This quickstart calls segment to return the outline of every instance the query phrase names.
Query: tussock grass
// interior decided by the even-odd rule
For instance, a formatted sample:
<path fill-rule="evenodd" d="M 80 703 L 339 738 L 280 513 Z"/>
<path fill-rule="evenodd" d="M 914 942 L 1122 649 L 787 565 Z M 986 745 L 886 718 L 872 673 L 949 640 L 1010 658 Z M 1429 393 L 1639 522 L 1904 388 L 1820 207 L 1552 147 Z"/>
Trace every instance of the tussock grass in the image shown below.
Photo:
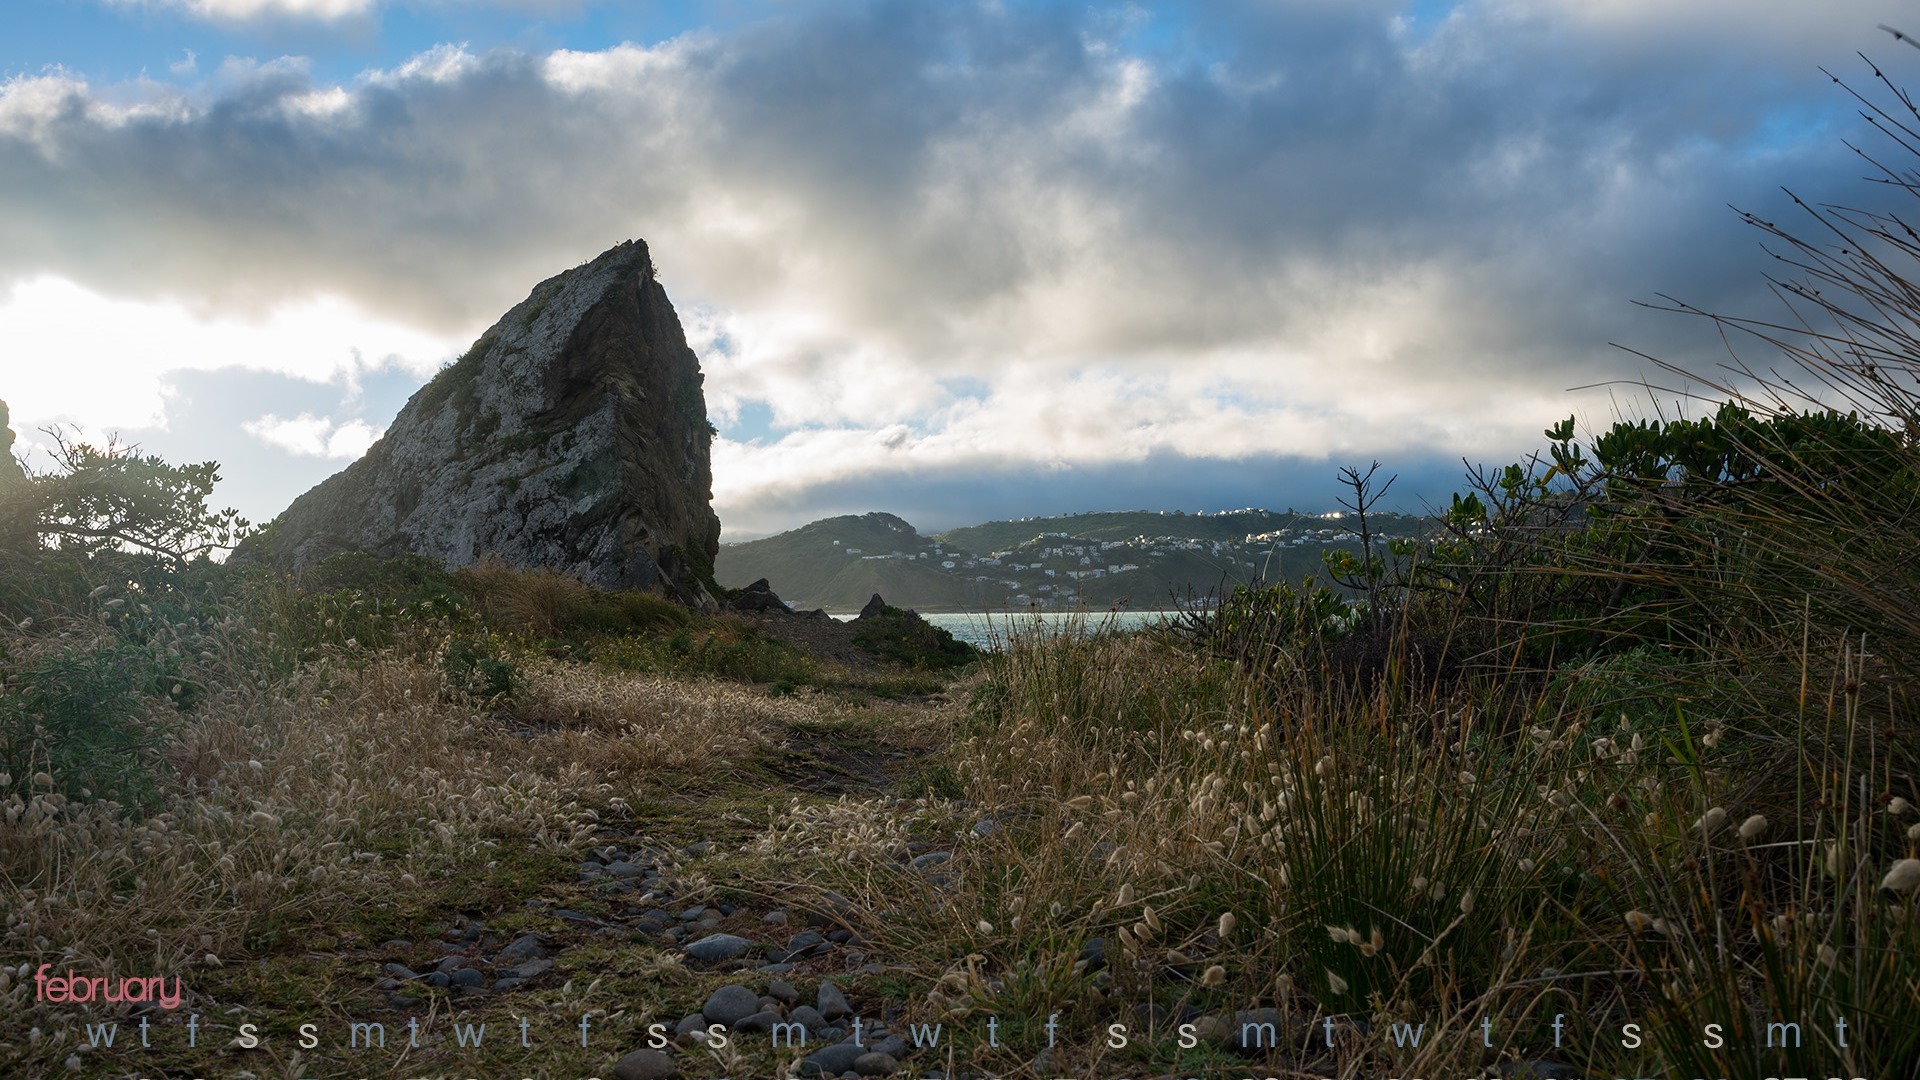
<path fill-rule="evenodd" d="M 1466 692 L 1408 703 L 1384 685 L 1366 693 L 1310 687 L 1276 698 L 1239 667 L 1149 635 L 1119 638 L 1037 628 L 1015 636 L 985 673 L 953 756 L 963 798 L 921 801 L 905 821 L 885 801 L 851 802 L 791 827 L 774 842 L 828 853 L 832 887 L 879 915 L 861 928 L 936 981 L 914 1005 L 920 1020 L 1061 1013 L 1072 1021 L 1075 1070 L 1177 1054 L 1168 1020 L 1150 1050 L 1099 1058 L 1109 1022 L 1145 1026 L 1138 1005 L 1222 1015 L 1262 1006 L 1286 1010 L 1305 1045 L 1288 1049 L 1318 1075 L 1476 1069 L 1540 1057 L 1644 1073 L 1655 1061 L 1727 1076 L 1778 1073 L 1788 1061 L 1887 1076 L 1915 1061 L 1911 900 L 1873 894 L 1880 874 L 1915 846 L 1884 794 L 1893 774 L 1867 755 L 1873 721 L 1855 712 L 1807 718 L 1833 736 L 1780 740 L 1791 724 L 1739 730 L 1722 721 L 1593 707 L 1595 695 L 1529 700 L 1533 717 L 1518 732 Z M 1788 1058 L 1752 1044 L 1768 1021 L 1798 1021 L 1808 1032 L 1805 1053 Z M 954 858 L 922 873 L 901 866 L 913 838 L 951 844 Z M 1320 1024 L 1327 1018 L 1372 1024 L 1373 1035 L 1327 1049 Z M 1808 856 L 1837 835 L 1848 855 L 1837 878 Z M 1706 1024 L 1719 1022 L 1738 1052 L 1713 1055 L 1700 1046 Z M 1393 1044 L 1393 1022 L 1426 1025 L 1420 1049 Z M 1622 1048 L 1622 1025 L 1639 1023 L 1646 1050 Z M 1798 801 L 1765 779 L 1775 769 L 1797 779 Z M 1870 806 L 1841 790 L 1848 775 L 1880 801 Z M 1183 1053 L 1183 1068 L 1218 1059 L 1206 1045 Z M 1105 968 L 1082 959 L 1091 938 L 1105 941 Z M 1832 1015 L 1855 1025 L 1850 1046 L 1838 1047 Z M 1744 838 L 1739 826 L 1763 809 L 1771 824 Z M 1763 932 L 1784 918 L 1792 932 Z"/>

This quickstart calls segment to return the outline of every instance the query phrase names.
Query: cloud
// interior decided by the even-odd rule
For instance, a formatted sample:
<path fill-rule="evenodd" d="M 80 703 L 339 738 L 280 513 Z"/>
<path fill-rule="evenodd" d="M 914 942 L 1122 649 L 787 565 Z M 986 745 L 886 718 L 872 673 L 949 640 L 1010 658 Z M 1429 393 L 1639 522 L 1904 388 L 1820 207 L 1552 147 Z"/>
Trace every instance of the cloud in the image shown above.
<path fill-rule="evenodd" d="M 0 337 L 10 361 L 0 372 L 0 398 L 7 401 L 15 418 L 28 426 L 70 421 L 95 430 L 165 427 L 168 408 L 167 387 L 179 372 L 225 370 L 270 372 L 309 382 L 353 384 L 367 372 L 384 367 L 402 367 L 422 380 L 462 349 L 464 343 L 369 315 L 359 305 L 334 297 L 289 298 L 254 314 L 195 311 L 176 302 L 111 298 L 61 278 L 46 276 L 23 281 L 0 295 Z"/>
<path fill-rule="evenodd" d="M 118 6 L 179 10 L 200 18 L 224 21 L 242 21 L 270 17 L 287 17 L 315 20 L 335 20 L 366 17 L 378 6 L 378 0 L 110 0 Z"/>
<path fill-rule="evenodd" d="M 353 420 L 338 424 L 332 419 L 303 413 L 293 418 L 283 418 L 271 413 L 245 423 L 241 426 L 250 435 L 266 443 L 298 455 L 351 461 L 363 455 L 382 433 L 364 421 Z"/>
<path fill-rule="evenodd" d="M 1874 22 L 1899 22 L 1898 4 L 1861 1 L 1816 25 L 1797 3 L 1727 4 L 1684 17 L 1672 5 L 1466 0 L 1431 18 L 1373 3 L 1219 4 L 1192 10 L 900 2 L 779 9 L 765 21 L 657 44 L 542 55 L 440 48 L 342 85 L 318 83 L 299 62 L 227 65 L 211 89 L 100 88 L 58 71 L 0 87 L 0 282 L 67 281 L 106 300 L 265 321 L 318 295 L 436 343 L 466 340 L 542 278 L 632 235 L 647 238 L 707 369 L 709 402 L 722 420 L 765 405 L 770 433 L 716 452 L 722 518 L 799 492 L 840 490 L 867 477 L 1096 469 L 1167 460 L 1326 461 L 1333 455 L 1512 454 L 1569 410 L 1605 414 L 1607 399 L 1567 399 L 1566 387 L 1638 375 L 1642 366 L 1612 339 L 1706 368 L 1716 344 L 1693 327 L 1637 314 L 1628 301 L 1664 290 L 1717 309 L 1766 309 L 1758 259 L 1725 203 L 1778 211 L 1781 183 L 1812 194 L 1856 193 L 1859 168 L 1839 144 L 1848 102 L 1814 68 L 1878 43 Z M 127 412 L 155 399 L 130 390 Z"/>

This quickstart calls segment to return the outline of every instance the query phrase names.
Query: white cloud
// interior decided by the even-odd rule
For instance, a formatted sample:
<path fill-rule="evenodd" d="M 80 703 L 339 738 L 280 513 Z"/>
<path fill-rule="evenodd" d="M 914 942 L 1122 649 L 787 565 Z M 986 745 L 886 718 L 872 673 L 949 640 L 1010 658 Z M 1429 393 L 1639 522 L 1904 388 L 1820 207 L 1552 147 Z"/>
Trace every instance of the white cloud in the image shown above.
<path fill-rule="evenodd" d="M 0 297 L 0 342 L 4 342 L 8 363 L 0 372 L 0 399 L 8 402 L 18 429 L 65 421 L 95 431 L 166 426 L 165 376 L 177 371 L 234 369 L 272 373 L 317 383 L 350 382 L 371 368 L 394 363 L 425 378 L 465 343 L 369 316 L 358 306 L 334 297 L 284 303 L 255 318 L 196 312 L 177 300 L 140 301 L 109 298 L 57 277 L 39 277 L 20 284 Z"/>
<path fill-rule="evenodd" d="M 335 20 L 367 16 L 378 6 L 379 0 L 110 0 L 120 6 L 172 9 L 180 10 L 201 18 L 226 21 L 241 21 L 267 17 L 289 17 L 318 20 Z"/>
<path fill-rule="evenodd" d="M 365 422 L 357 419 L 338 424 L 330 418 L 304 413 L 292 418 L 283 418 L 271 413 L 245 423 L 241 426 L 250 435 L 268 444 L 298 455 L 351 461 L 363 455 L 381 433 Z"/>

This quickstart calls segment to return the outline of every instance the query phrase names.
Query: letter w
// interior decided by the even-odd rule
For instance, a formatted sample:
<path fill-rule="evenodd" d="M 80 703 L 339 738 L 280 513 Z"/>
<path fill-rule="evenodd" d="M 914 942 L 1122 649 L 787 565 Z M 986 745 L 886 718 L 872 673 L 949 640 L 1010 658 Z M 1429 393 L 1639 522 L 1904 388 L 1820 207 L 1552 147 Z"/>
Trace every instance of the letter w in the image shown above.
<path fill-rule="evenodd" d="M 84 1025 L 90 1045 L 97 1048 L 103 1045 L 109 1048 L 113 1047 L 117 1034 L 117 1023 L 108 1024 L 104 1023 L 99 1025 L 91 1024 Z"/>
<path fill-rule="evenodd" d="M 1395 1023 L 1390 1026 L 1396 1046 L 1404 1048 L 1409 1045 L 1409 1040 L 1413 1047 L 1418 1048 L 1424 1035 L 1424 1021 L 1416 1027 L 1412 1025 L 1403 1023 Z"/>
<path fill-rule="evenodd" d="M 930 1026 L 923 1024 L 909 1024 L 909 1030 L 916 1048 L 930 1048 L 937 1047 L 942 1033 L 943 1025 L 937 1024 Z"/>
<path fill-rule="evenodd" d="M 485 1023 L 477 1025 L 465 1024 L 452 1024 L 455 1033 L 458 1047 L 479 1047 L 484 1039 Z"/>

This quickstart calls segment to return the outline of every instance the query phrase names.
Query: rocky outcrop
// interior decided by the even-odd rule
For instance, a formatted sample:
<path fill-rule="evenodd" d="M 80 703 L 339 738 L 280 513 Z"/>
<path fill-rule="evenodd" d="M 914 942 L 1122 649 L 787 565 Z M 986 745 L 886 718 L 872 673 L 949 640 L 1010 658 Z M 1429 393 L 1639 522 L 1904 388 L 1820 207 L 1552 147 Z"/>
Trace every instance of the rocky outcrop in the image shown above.
<path fill-rule="evenodd" d="M 300 497 L 236 558 L 265 560 L 299 574 L 338 551 L 363 551 L 386 557 L 414 551 L 458 568 L 490 553 L 517 567 L 560 569 L 599 587 L 656 591 L 705 610 L 715 608 L 712 566 L 721 526 L 711 509 L 710 440 L 699 366 L 641 241 L 630 241 L 541 284 L 481 336 L 467 353 L 416 393 L 365 457 Z"/>
<path fill-rule="evenodd" d="M 727 602 L 727 606 L 734 611 L 777 611 L 783 613 L 790 611 L 790 607 L 775 594 L 767 578 L 761 578 L 736 591 Z"/>

